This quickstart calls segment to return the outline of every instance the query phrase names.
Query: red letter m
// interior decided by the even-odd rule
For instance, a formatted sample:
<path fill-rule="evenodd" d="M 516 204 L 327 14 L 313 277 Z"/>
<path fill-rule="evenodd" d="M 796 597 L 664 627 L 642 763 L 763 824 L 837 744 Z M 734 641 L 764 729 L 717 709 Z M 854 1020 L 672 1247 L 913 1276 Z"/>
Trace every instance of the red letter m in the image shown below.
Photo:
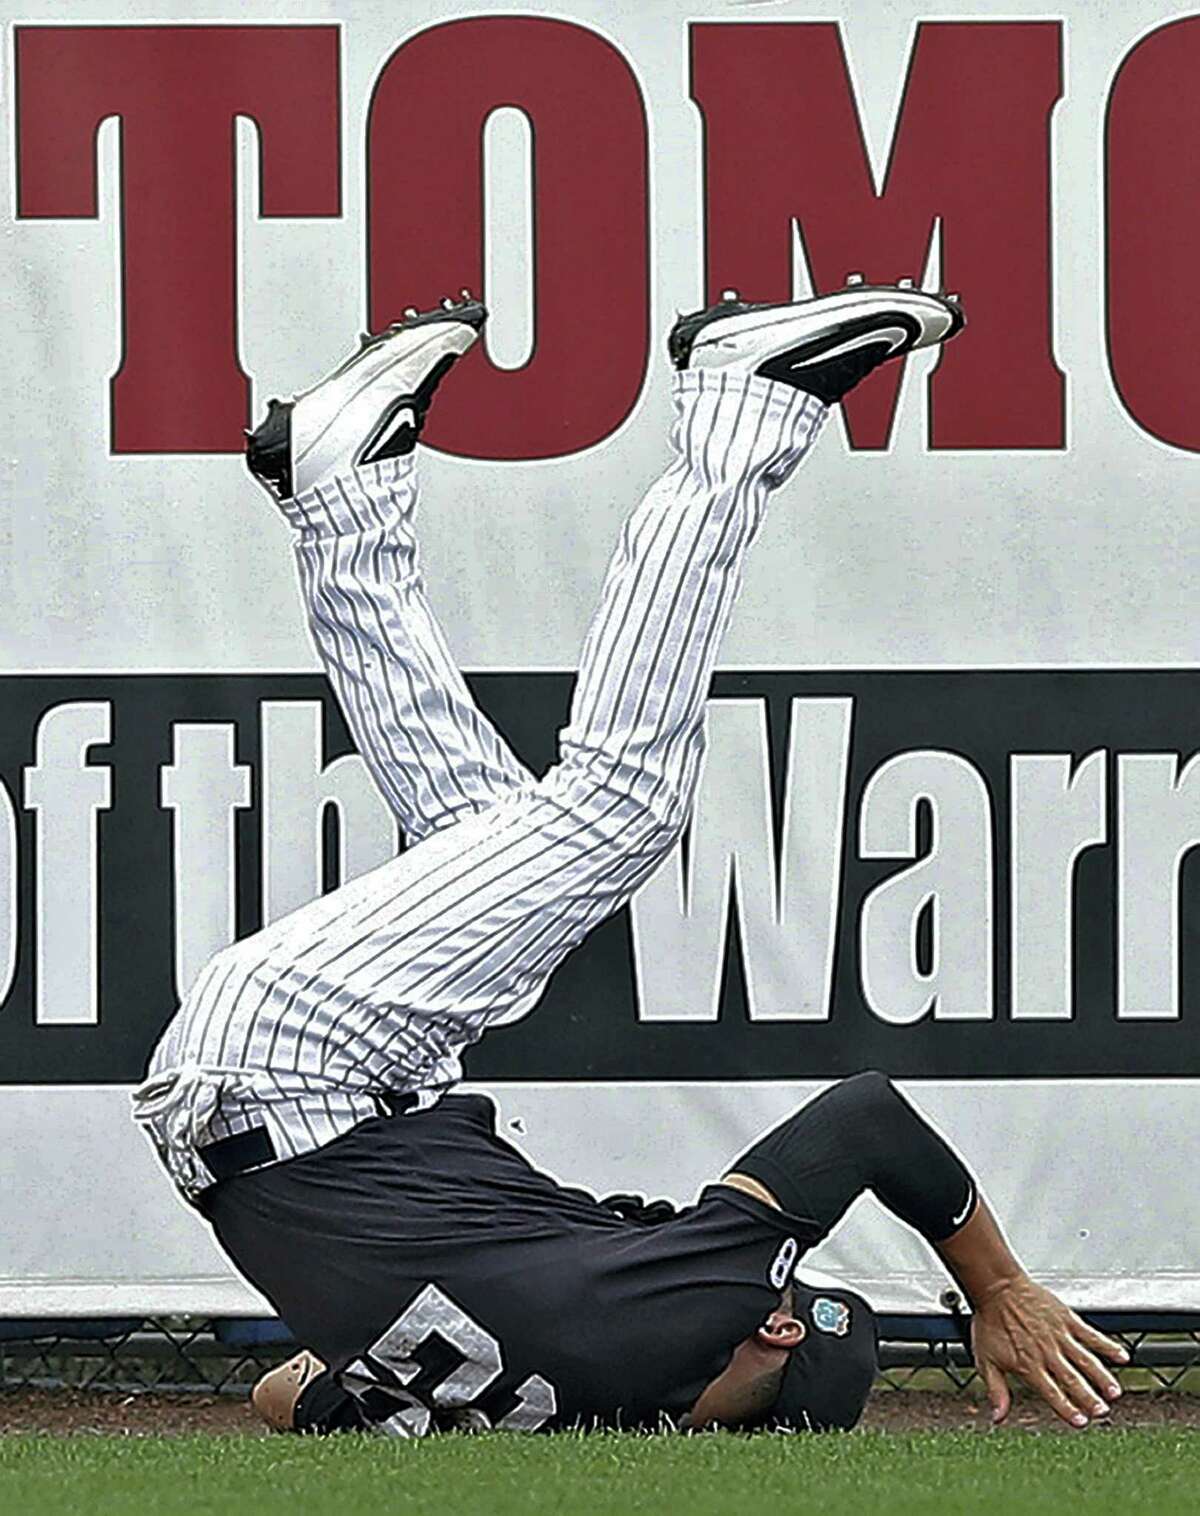
<path fill-rule="evenodd" d="M 707 275 L 710 297 L 731 286 L 753 301 L 793 296 L 793 225 L 799 226 L 816 291 L 838 288 L 849 269 L 883 281 L 923 273 L 936 223 L 940 221 L 943 279 L 962 294 L 969 329 L 947 348 L 931 384 L 931 444 L 938 448 L 1058 448 L 1064 444 L 1063 382 L 1052 355 L 1050 332 L 1050 115 L 1061 92 L 1061 27 L 1059 22 L 923 23 L 917 33 L 882 190 L 875 188 L 838 26 L 832 23 L 698 24 L 692 28 L 692 92 L 706 125 Z M 853 447 L 887 447 L 896 403 L 900 366 L 892 364 L 853 396 L 846 412 Z"/>

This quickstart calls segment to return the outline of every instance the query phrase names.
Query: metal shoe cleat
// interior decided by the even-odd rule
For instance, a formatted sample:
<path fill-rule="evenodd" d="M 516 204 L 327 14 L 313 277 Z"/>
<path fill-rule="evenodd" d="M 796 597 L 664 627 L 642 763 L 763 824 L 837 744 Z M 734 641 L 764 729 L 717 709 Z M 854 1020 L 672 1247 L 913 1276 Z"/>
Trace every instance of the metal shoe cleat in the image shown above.
<path fill-rule="evenodd" d="M 845 287 L 848 288 L 861 285 L 865 283 L 865 275 L 861 272 L 848 272 L 845 279 Z"/>
<path fill-rule="evenodd" d="M 404 309 L 403 314 L 406 319 L 411 319 L 416 317 L 420 314 L 418 308 L 411 306 Z"/>
<path fill-rule="evenodd" d="M 721 300 L 724 303 L 729 303 L 738 302 L 740 298 L 739 292 L 735 289 L 726 289 L 722 291 Z"/>
<path fill-rule="evenodd" d="M 900 278 L 897 282 L 897 288 L 909 290 L 915 288 L 915 282 L 913 278 L 907 276 Z"/>

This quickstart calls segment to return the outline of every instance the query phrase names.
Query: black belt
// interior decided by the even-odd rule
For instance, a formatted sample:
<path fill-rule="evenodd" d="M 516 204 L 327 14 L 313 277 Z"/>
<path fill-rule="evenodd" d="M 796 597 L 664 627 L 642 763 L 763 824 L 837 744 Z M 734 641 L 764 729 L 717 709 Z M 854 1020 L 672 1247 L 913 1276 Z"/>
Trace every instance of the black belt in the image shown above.
<path fill-rule="evenodd" d="M 196 1148 L 197 1154 L 216 1181 L 223 1181 L 278 1161 L 278 1154 L 266 1126 L 257 1126 Z M 381 1116 L 390 1118 L 406 1115 L 415 1109 L 419 1102 L 415 1094 L 384 1094 L 373 1096 Z"/>
<path fill-rule="evenodd" d="M 252 1169 L 264 1166 L 277 1160 L 274 1144 L 266 1127 L 259 1126 L 197 1147 L 197 1154 L 215 1180 L 221 1181 L 235 1177 Z"/>

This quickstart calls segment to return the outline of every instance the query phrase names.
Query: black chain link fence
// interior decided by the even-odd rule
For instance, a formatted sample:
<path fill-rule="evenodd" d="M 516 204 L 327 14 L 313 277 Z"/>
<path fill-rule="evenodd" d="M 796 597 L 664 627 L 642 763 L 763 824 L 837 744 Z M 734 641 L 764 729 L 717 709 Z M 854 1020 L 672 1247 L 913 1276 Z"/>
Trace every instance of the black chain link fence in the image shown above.
<path fill-rule="evenodd" d="M 1115 1372 L 1124 1390 L 1169 1393 L 1200 1397 L 1200 1313 L 1122 1313 L 1086 1312 L 1085 1317 L 1094 1327 L 1124 1344 L 1130 1354 L 1130 1365 Z M 965 1391 L 978 1379 L 965 1339 L 965 1320 L 951 1316 L 910 1317 L 882 1316 L 881 1320 L 880 1372 L 876 1390 L 893 1391 L 935 1389 Z"/>
<path fill-rule="evenodd" d="M 78 1389 L 133 1393 L 150 1391 L 245 1396 L 258 1375 L 286 1358 L 297 1347 L 280 1322 L 163 1317 L 150 1319 L 90 1320 L 12 1320 L 0 1322 L 0 1391 Z M 1088 1319 L 1099 1329 L 1121 1340 L 1130 1351 L 1132 1363 L 1118 1374 L 1126 1390 L 1146 1390 L 1200 1396 L 1200 1313 L 1088 1313 Z M 880 1390 L 967 1390 L 976 1377 L 964 1339 L 965 1326 L 961 1316 L 881 1316 Z"/>
<path fill-rule="evenodd" d="M 27 1389 L 50 1390 L 64 1388 L 132 1393 L 149 1391 L 245 1395 L 257 1377 L 295 1351 L 295 1345 L 279 1323 L 218 1321 L 187 1317 L 166 1317 L 143 1319 L 0 1322 L 0 1392 Z"/>

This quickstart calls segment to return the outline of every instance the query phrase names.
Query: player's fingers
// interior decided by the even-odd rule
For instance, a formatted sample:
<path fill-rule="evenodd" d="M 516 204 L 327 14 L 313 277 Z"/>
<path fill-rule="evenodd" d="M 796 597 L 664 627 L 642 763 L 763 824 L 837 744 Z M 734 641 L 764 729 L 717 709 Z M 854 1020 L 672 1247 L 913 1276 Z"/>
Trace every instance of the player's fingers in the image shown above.
<path fill-rule="evenodd" d="M 1064 1344 L 1064 1353 L 1080 1371 L 1091 1386 L 1098 1390 L 1108 1401 L 1115 1401 L 1122 1393 L 1118 1380 L 1105 1365 L 1079 1341 L 1073 1338 L 1067 1338 Z"/>
<path fill-rule="evenodd" d="M 1110 1408 L 1107 1402 L 1064 1355 L 1056 1354 L 1047 1364 L 1048 1371 L 1075 1408 L 1088 1419 L 1108 1416 Z"/>
<path fill-rule="evenodd" d="M 1130 1360 L 1128 1349 L 1121 1343 L 1107 1336 L 1076 1316 L 1073 1322 L 1074 1333 L 1084 1344 L 1110 1361 L 1120 1364 L 1127 1364 Z"/>
<path fill-rule="evenodd" d="M 1007 1417 L 1011 1404 L 1011 1395 L 1004 1372 L 991 1363 L 981 1364 L 985 1385 L 992 1408 L 992 1419 L 994 1424 L 999 1424 Z"/>
<path fill-rule="evenodd" d="M 1075 1406 L 1047 1371 L 1039 1369 L 1030 1371 L 1025 1377 L 1027 1383 L 1063 1421 L 1078 1428 L 1087 1426 L 1089 1418 L 1083 1410 Z"/>

